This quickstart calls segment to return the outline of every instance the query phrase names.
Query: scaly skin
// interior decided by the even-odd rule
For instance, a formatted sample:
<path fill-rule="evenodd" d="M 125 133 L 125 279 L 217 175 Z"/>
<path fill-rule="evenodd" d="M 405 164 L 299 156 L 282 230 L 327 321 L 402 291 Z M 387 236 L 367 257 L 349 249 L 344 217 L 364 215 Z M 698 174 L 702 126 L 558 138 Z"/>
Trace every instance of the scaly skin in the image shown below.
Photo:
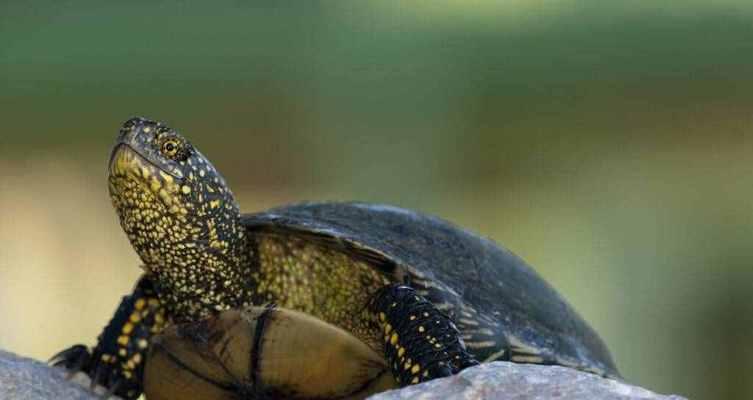
<path fill-rule="evenodd" d="M 245 229 L 239 224 L 240 210 L 223 178 L 198 150 L 174 131 L 160 124 L 140 119 L 132 119 L 125 123 L 110 159 L 109 192 L 123 229 L 142 260 L 147 274 L 155 283 L 161 300 L 176 322 L 193 321 L 213 314 L 219 311 L 249 305 L 253 283 L 249 279 L 254 266 L 250 261 L 253 255 Z"/>
<path fill-rule="evenodd" d="M 160 316 L 158 326 L 152 317 L 126 324 L 116 318 L 107 326 L 91 356 L 79 345 L 58 355 L 56 363 L 70 368 L 79 367 L 92 376 L 94 381 L 129 399 L 137 397 L 142 389 L 141 373 L 147 352 L 144 343 L 170 323 L 190 323 L 216 315 L 222 311 L 272 303 L 287 308 L 304 312 L 343 329 L 385 356 L 386 361 L 404 363 L 403 355 L 385 345 L 382 332 L 386 321 L 378 318 L 379 312 L 395 324 L 405 317 L 385 308 L 395 301 L 373 302 L 377 292 L 393 296 L 404 291 L 379 291 L 400 282 L 364 261 L 312 239 L 279 232 L 258 232 L 252 235 L 242 225 L 239 207 L 225 181 L 208 160 L 176 131 L 156 122 L 135 117 L 124 124 L 110 158 L 109 169 L 109 192 L 122 227 L 144 264 L 145 275 L 143 280 L 157 295 L 150 305 Z M 422 299 L 422 310 L 431 310 L 432 321 L 441 321 L 440 331 L 451 334 L 440 349 L 432 350 L 436 343 L 421 339 L 421 332 L 403 332 L 405 337 L 415 339 L 416 347 L 407 349 L 414 357 L 409 376 L 395 369 L 395 377 L 402 385 L 455 372 L 457 368 L 436 368 L 437 351 L 465 354 L 453 323 Z M 143 305 L 135 294 L 124 298 L 118 313 L 140 312 L 134 305 Z M 425 359 L 428 369 L 414 370 Z M 406 323 L 399 329 L 412 329 L 413 323 Z M 411 310 L 403 307 L 401 315 Z"/>

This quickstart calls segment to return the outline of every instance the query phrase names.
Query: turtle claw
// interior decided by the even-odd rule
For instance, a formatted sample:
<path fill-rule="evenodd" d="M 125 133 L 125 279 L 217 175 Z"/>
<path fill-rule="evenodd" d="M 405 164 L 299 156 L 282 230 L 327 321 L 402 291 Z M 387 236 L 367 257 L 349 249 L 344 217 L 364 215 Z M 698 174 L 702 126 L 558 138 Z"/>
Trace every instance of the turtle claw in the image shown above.
<path fill-rule="evenodd" d="M 78 344 L 59 352 L 49 359 L 48 364 L 54 367 L 58 367 L 64 369 L 66 372 L 66 378 L 70 379 L 74 375 L 78 372 L 82 371 L 91 362 L 92 354 L 88 347 L 82 344 Z"/>
<path fill-rule="evenodd" d="M 126 383 L 126 381 L 122 379 L 117 379 L 102 396 L 103 399 L 109 399 L 113 396 L 115 396 L 119 389 L 120 390 Z"/>
<path fill-rule="evenodd" d="M 97 396 L 103 399 L 108 399 L 115 395 L 125 396 L 125 398 L 131 398 L 128 393 L 119 393 L 129 383 L 119 375 L 116 370 L 117 364 L 102 362 L 102 357 L 96 350 L 92 350 L 86 346 L 81 344 L 77 344 L 59 352 L 49 359 L 48 364 L 54 367 L 64 369 L 66 379 L 76 381 Z M 87 376 L 85 378 L 76 376 L 80 373 Z"/>
<path fill-rule="evenodd" d="M 59 352 L 49 359 L 48 364 L 54 367 L 63 369 L 65 372 L 65 379 L 77 382 L 94 394 L 100 396 L 103 391 L 100 380 L 102 376 L 106 376 L 100 364 L 93 362 L 94 358 L 92 352 L 86 345 L 78 344 Z M 101 398 L 105 399 L 109 398 L 114 391 L 112 388 Z M 87 378 L 76 377 L 80 373 L 87 376 Z"/>

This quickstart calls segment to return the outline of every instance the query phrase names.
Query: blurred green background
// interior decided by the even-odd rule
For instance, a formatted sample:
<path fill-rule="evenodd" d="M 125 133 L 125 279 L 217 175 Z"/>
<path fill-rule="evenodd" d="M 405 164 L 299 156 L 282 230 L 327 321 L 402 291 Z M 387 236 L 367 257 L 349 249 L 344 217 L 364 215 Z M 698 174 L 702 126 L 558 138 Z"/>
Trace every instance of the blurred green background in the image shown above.
<path fill-rule="evenodd" d="M 0 12 L 0 347 L 42 359 L 72 343 L 93 341 L 139 273 L 137 259 L 111 210 L 105 184 L 105 162 L 120 123 L 134 114 L 161 119 L 182 131 L 224 172 L 246 212 L 300 200 L 354 199 L 390 203 L 436 214 L 497 240 L 526 259 L 576 307 L 607 341 L 626 380 L 662 393 L 677 393 L 696 399 L 753 398 L 753 255 L 750 250 L 753 220 L 753 4 L 749 0 L 660 2 L 637 0 L 271 2 L 176 2 L 2 1 Z"/>

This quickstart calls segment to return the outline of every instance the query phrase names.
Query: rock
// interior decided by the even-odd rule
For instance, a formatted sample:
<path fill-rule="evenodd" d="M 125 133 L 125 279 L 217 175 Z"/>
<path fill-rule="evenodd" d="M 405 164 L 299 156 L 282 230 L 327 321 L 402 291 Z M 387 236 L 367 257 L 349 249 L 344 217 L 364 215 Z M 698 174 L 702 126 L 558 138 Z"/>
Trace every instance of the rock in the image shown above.
<path fill-rule="evenodd" d="M 27 400 L 56 400 L 60 399 L 83 400 L 102 400 L 98 396 L 87 390 L 81 385 L 66 379 L 65 374 L 62 370 L 50 367 L 43 363 L 31 359 L 25 358 L 0 350 L 0 399 Z"/>
<path fill-rule="evenodd" d="M 645 399 L 650 400 L 683 400 L 683 397 L 673 395 L 667 396 L 656 394 L 645 389 L 612 379 L 606 379 L 596 375 L 558 366 L 546 366 L 527 364 L 518 364 L 506 362 L 494 362 L 467 369 L 457 375 L 375 395 L 367 400 L 428 399 L 484 399 L 507 400 L 546 400 L 550 399 L 567 400 L 586 400 L 590 399 L 607 400 Z"/>
<path fill-rule="evenodd" d="M 572 399 L 625 400 L 630 399 L 653 400 L 684 400 L 679 396 L 669 396 L 659 395 L 636 386 L 563 367 L 496 362 L 467 369 L 454 376 L 383 393 L 370 397 L 369 400 L 426 399 L 448 399 L 543 400 L 553 399 L 564 400 Z M 0 350 L 0 399 L 27 400 L 51 400 L 55 399 L 88 400 L 102 400 L 97 396 L 77 383 L 66 379 L 63 371 L 50 367 L 43 363 Z"/>

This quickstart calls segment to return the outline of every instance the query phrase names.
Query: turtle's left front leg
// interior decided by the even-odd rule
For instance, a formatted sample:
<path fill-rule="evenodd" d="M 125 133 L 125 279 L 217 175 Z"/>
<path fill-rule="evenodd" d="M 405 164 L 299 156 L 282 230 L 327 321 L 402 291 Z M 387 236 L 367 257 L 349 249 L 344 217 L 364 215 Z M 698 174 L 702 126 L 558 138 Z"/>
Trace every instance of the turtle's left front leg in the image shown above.
<path fill-rule="evenodd" d="M 142 276 L 131 294 L 123 297 L 114 315 L 99 337 L 96 346 L 92 349 L 80 344 L 61 351 L 50 360 L 51 365 L 62 367 L 71 373 L 84 372 L 91 380 L 91 387 L 101 386 L 108 391 L 126 399 L 135 399 L 140 396 L 142 389 L 142 375 L 148 349 L 152 337 L 162 331 L 166 324 L 166 311 L 157 296 L 152 283 L 147 276 Z"/>
<path fill-rule="evenodd" d="M 434 378 L 452 375 L 469 366 L 477 365 L 478 361 L 467 351 L 457 328 L 450 318 L 440 311 L 430 302 L 416 293 L 414 289 L 401 285 L 387 286 L 377 292 L 370 306 L 372 312 L 376 313 L 383 335 L 385 356 L 395 378 L 401 386 L 423 382 Z"/>

